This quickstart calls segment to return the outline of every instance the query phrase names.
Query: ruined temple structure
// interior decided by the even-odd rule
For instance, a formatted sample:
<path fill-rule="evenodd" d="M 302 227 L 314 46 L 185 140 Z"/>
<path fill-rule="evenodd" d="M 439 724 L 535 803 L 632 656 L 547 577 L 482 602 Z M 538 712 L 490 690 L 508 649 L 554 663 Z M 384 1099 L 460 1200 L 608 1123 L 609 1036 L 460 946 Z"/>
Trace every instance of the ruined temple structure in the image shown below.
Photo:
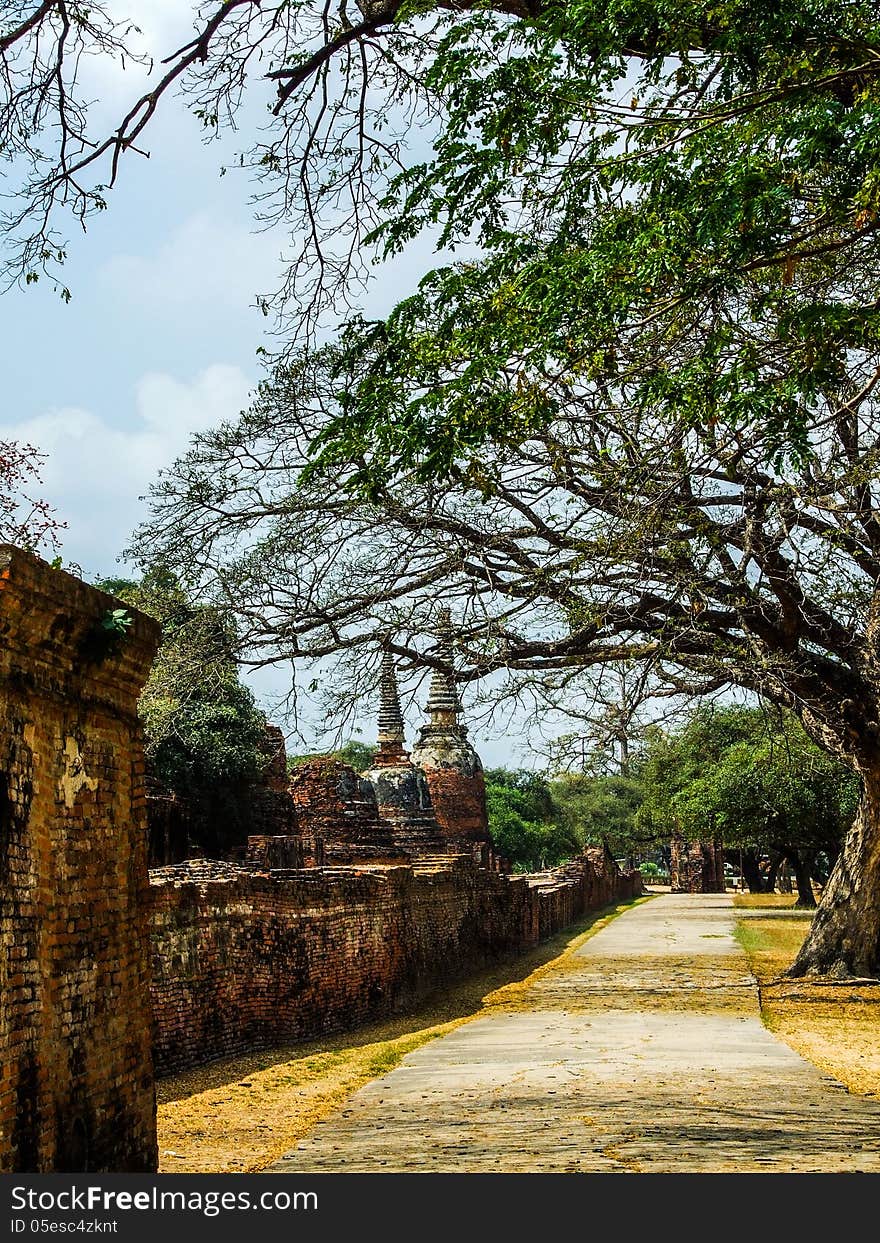
<path fill-rule="evenodd" d="M 275 868 L 300 868 L 306 865 L 306 853 L 299 829 L 299 819 L 290 789 L 284 735 L 280 729 L 267 723 L 263 747 L 266 763 L 258 780 L 252 784 L 249 793 L 249 823 L 245 861 L 260 866 Z M 317 862 L 313 844 L 309 862 L 314 866 Z"/>
<path fill-rule="evenodd" d="M 726 887 L 723 864 L 723 846 L 720 838 L 686 841 L 676 832 L 671 841 L 670 877 L 672 893 L 723 893 Z"/>
<path fill-rule="evenodd" d="M 259 776 L 251 785 L 249 791 L 249 829 L 251 833 L 267 835 L 284 835 L 298 832 L 298 823 L 295 805 L 290 791 L 285 740 L 282 729 L 267 723 L 262 748 L 266 763 Z"/>
<path fill-rule="evenodd" d="M 0 1053 L 0 1172 L 110 1171 L 150 1172 L 157 1162 L 146 902 L 148 887 L 143 749 L 136 702 L 158 644 L 158 624 L 24 550 L 0 545 Z M 114 611 L 125 607 L 128 623 L 124 632 L 106 626 Z"/>
<path fill-rule="evenodd" d="M 409 862 L 409 854 L 396 843 L 392 823 L 380 813 L 375 792 L 371 782 L 340 761 L 323 759 L 306 763 L 294 771 L 290 784 L 290 792 L 295 809 L 305 865 L 399 864 Z"/>
<path fill-rule="evenodd" d="M 188 807 L 174 792 L 167 789 L 150 771 L 145 774 L 145 784 L 148 836 L 148 861 L 150 867 L 160 866 L 184 860 L 193 854 Z"/>
<path fill-rule="evenodd" d="M 448 845 L 434 812 L 427 778 L 423 770 L 415 765 L 406 751 L 404 729 L 393 657 L 387 651 L 383 656 L 379 713 L 378 752 L 372 767 L 364 776 L 374 788 L 380 814 L 391 823 L 396 844 L 413 857 L 446 852 Z"/>
<path fill-rule="evenodd" d="M 469 853 L 481 865 L 504 871 L 506 863 L 494 854 L 489 833 L 482 765 L 460 719 L 461 707 L 452 674 L 439 671 L 432 676 L 427 707 L 429 721 L 423 726 L 412 758 L 407 751 L 393 656 L 387 652 L 383 656 L 378 723 L 378 752 L 371 769 L 362 775 L 331 757 L 314 759 L 288 775 L 283 733 L 267 722 L 264 748 L 265 766 L 257 779 L 233 790 L 234 798 L 219 790 L 206 807 L 195 808 L 166 790 L 148 773 L 149 865 L 162 866 L 206 856 L 238 861 L 257 867 L 313 867 L 325 865 L 389 864 L 453 853 Z M 451 667 L 453 659 L 447 610 L 442 655 Z M 201 824 L 210 812 L 211 835 Z"/>
<path fill-rule="evenodd" d="M 473 857 L 478 864 L 503 871 L 503 863 L 494 854 L 489 833 L 482 765 L 459 718 L 462 709 L 451 675 L 437 671 L 432 678 L 427 708 L 430 720 L 422 728 L 412 759 L 405 748 L 405 734 L 393 657 L 387 651 L 383 656 L 378 719 L 378 751 L 371 770 L 359 776 L 351 767 L 330 757 L 311 761 L 294 770 L 287 792 L 294 812 L 288 826 L 276 820 L 263 834 L 250 836 L 246 861 L 256 867 L 315 867 L 329 865 L 385 865 L 459 853 Z M 451 643 L 444 644 L 444 657 L 452 663 Z"/>
<path fill-rule="evenodd" d="M 462 707 L 451 671 L 454 661 L 450 631 L 450 612 L 445 609 L 440 621 L 445 636 L 439 653 L 448 670 L 435 670 L 431 679 L 427 708 L 430 720 L 423 725 L 412 753 L 412 762 L 425 772 L 435 815 L 447 845 L 484 854 L 488 860 L 491 850 L 483 769 L 479 757 L 468 739 L 468 731 L 460 719 Z"/>

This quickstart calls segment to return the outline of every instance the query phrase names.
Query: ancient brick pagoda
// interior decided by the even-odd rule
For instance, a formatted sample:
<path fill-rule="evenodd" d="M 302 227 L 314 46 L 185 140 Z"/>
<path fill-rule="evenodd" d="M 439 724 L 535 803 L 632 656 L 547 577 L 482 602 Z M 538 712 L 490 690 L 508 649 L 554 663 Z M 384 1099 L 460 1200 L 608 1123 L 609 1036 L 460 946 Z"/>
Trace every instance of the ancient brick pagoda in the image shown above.
<path fill-rule="evenodd" d="M 394 659 L 388 651 L 383 655 L 378 718 L 378 751 L 371 769 L 361 776 L 348 765 L 331 758 L 313 760 L 296 769 L 286 790 L 289 812 L 248 839 L 248 861 L 256 866 L 293 868 L 359 864 L 390 865 L 433 856 L 461 853 L 474 856 L 485 866 L 500 866 L 491 849 L 482 765 L 460 720 L 461 707 L 451 672 L 434 672 L 427 705 L 429 720 L 420 731 L 416 752 L 407 753 Z M 451 668 L 453 659 L 447 611 L 442 656 Z"/>
<path fill-rule="evenodd" d="M 412 856 L 446 852 L 447 843 L 434 812 L 428 781 L 424 771 L 413 763 L 405 747 L 404 721 L 401 712 L 394 660 L 391 654 L 386 652 L 383 656 L 378 723 L 378 752 L 372 767 L 364 776 L 374 788 L 380 814 L 392 824 L 395 842 Z"/>
<path fill-rule="evenodd" d="M 723 846 L 720 837 L 695 841 L 685 841 L 680 834 L 675 833 L 671 840 L 670 876 L 672 893 L 724 893 L 725 886 Z"/>
<path fill-rule="evenodd" d="M 434 672 L 431 679 L 427 710 L 430 720 L 421 728 L 411 761 L 425 772 L 435 815 L 448 847 L 456 845 L 463 849 L 490 845 L 483 768 L 479 757 L 468 739 L 468 731 L 460 719 L 462 707 L 452 674 L 454 662 L 449 611 L 445 609 L 440 619 L 443 635 L 440 653 L 445 668 Z"/>

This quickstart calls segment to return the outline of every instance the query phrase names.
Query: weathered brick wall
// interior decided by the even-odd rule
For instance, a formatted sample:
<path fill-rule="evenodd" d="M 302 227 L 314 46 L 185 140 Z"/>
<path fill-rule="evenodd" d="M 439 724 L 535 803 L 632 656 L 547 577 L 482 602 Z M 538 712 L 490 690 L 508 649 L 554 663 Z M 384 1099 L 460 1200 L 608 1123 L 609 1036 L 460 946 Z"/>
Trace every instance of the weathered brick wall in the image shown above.
<path fill-rule="evenodd" d="M 469 857 L 455 856 L 413 867 L 331 868 L 260 872 L 228 864 L 201 862 L 154 870 L 151 876 L 155 1058 L 158 1073 L 170 1073 L 225 1055 L 347 1028 L 392 1011 L 399 1003 L 546 937 L 592 909 L 640 891 L 638 874 L 624 875 L 598 852 L 538 878 L 509 877 L 477 868 Z"/>
<path fill-rule="evenodd" d="M 4 545 L 0 550 L 0 1074 L 0 1171 L 148 1171 L 156 1167 L 156 1142 L 144 899 L 147 891 L 146 838 L 142 751 L 135 704 L 159 638 L 155 624 L 136 614 L 130 632 L 115 643 L 100 622 L 119 602 L 30 555 Z"/>
<path fill-rule="evenodd" d="M 429 766 L 426 761 L 424 768 L 436 817 L 444 836 L 451 845 L 463 845 L 468 842 L 486 842 L 490 840 L 486 804 L 485 781 L 482 768 L 473 772 L 461 771 L 456 767 L 444 765 Z"/>

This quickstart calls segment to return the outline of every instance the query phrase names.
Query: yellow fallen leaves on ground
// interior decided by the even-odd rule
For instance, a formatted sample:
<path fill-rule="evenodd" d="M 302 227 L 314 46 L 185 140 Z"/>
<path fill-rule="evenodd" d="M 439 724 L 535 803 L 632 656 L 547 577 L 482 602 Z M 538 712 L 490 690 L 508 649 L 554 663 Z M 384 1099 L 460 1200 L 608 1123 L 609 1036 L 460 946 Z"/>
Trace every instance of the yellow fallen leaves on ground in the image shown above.
<path fill-rule="evenodd" d="M 793 909 L 794 897 L 777 895 L 737 896 L 734 901 L 739 915 L 737 934 L 760 986 L 762 1016 L 767 1028 L 812 1063 L 844 1084 L 851 1092 L 880 1098 L 880 985 L 856 985 L 780 979 L 781 973 L 791 964 L 809 928 L 812 913 Z"/>

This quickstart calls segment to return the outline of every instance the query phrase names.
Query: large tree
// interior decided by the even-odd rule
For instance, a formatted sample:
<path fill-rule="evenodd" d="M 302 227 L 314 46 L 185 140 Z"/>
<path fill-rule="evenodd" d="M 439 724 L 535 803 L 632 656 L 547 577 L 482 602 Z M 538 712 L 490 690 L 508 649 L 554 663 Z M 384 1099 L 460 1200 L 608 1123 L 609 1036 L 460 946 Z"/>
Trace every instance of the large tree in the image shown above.
<path fill-rule="evenodd" d="M 595 312 L 597 351 L 606 348 L 622 313 L 686 307 L 694 292 L 724 294 L 734 274 L 772 268 L 791 277 L 800 263 L 818 254 L 859 249 L 876 233 L 880 189 L 875 162 L 880 34 L 873 0 L 720 0 L 709 8 L 700 0 L 426 0 L 365 0 L 333 6 L 314 0 L 203 0 L 192 3 L 193 38 L 157 57 L 136 59 L 139 6 L 70 0 L 13 0 L 0 15 L 0 159 L 8 163 L 9 272 L 25 280 L 60 271 L 64 213 L 82 223 L 105 206 L 126 162 L 148 153 L 152 117 L 180 90 L 209 136 L 244 123 L 239 161 L 257 177 L 257 212 L 262 221 L 290 227 L 297 239 L 279 298 L 299 324 L 329 296 L 350 297 L 352 276 L 365 270 L 364 239 L 375 233 L 393 249 L 430 224 L 451 244 L 474 236 L 493 252 L 551 235 L 562 249 L 579 240 L 583 208 L 596 201 L 633 206 L 609 226 L 610 257 L 582 254 L 560 282 L 545 261 L 526 282 L 539 303 L 565 296 L 574 276 L 585 292 L 574 300 Z M 136 97 L 116 124 L 101 130 L 85 102 L 95 93 L 88 65 L 95 58 L 127 65 Z M 803 347 L 821 359 L 860 328 L 819 310 L 820 325 Z M 794 415 L 804 378 L 776 399 L 756 385 L 768 414 L 780 425 Z M 252 96 L 268 104 L 268 126 L 256 130 L 241 103 Z M 424 159 L 424 141 L 408 153 L 406 135 L 423 127 L 434 148 Z"/>
<path fill-rule="evenodd" d="M 17 171 L 32 165 L 10 224 L 22 273 L 54 261 L 46 230 L 60 199 L 85 212 L 105 199 L 86 182 L 105 159 L 111 183 L 123 154 L 137 148 L 162 96 L 184 79 L 209 130 L 234 111 L 249 72 L 268 73 L 278 89 L 274 127 L 251 150 L 268 218 L 306 224 L 305 267 L 295 265 L 283 292 L 314 309 L 339 277 L 343 292 L 366 233 L 393 250 L 430 225 L 450 244 L 477 239 L 484 258 L 438 271 L 381 325 L 349 322 L 339 350 L 290 364 L 262 400 L 280 413 L 203 444 L 167 483 L 155 542 L 176 548 L 242 611 L 255 644 L 267 654 L 344 652 L 396 625 L 409 652 L 425 593 L 457 597 L 466 677 L 498 671 L 563 680 L 610 661 L 648 660 L 674 685 L 742 685 L 797 712 L 809 732 L 862 776 L 864 803 L 795 969 L 876 971 L 880 938 L 880 781 L 875 643 L 878 548 L 876 383 L 880 375 L 880 180 L 878 176 L 880 29 L 870 0 L 723 0 L 716 5 L 649 0 L 438 8 L 363 2 L 358 19 L 307 4 L 232 0 L 202 7 L 194 40 L 169 60 L 165 76 L 103 142 L 66 130 L 58 26 L 74 5 L 20 5 L 0 37 L 0 53 L 13 56 L 3 147 Z M 404 108 L 435 119 L 434 153 L 412 167 L 387 125 Z M 324 232 L 331 223 L 342 246 L 328 254 Z M 51 50 L 33 73 L 34 47 Z"/>
<path fill-rule="evenodd" d="M 162 623 L 162 641 L 137 707 L 145 735 L 145 753 L 149 772 L 164 793 L 174 795 L 184 811 L 190 848 L 199 848 L 215 858 L 244 846 L 252 818 L 253 787 L 266 769 L 266 720 L 249 689 L 241 683 L 235 659 L 234 620 L 227 611 L 193 604 L 172 572 L 162 565 L 152 565 L 138 583 L 122 579 L 103 579 L 98 585 Z"/>
<path fill-rule="evenodd" d="M 880 544 L 876 486 L 880 431 L 872 384 L 855 377 L 846 389 L 831 386 L 804 455 L 770 462 L 774 431 L 744 412 L 739 426 L 694 427 L 686 409 L 631 400 L 625 381 L 613 388 L 586 379 L 568 386 L 555 417 L 520 444 L 484 444 L 478 466 L 438 485 L 411 472 L 378 479 L 368 498 L 351 486 L 364 474 L 364 456 L 316 475 L 309 447 L 339 410 L 339 356 L 331 350 L 282 371 L 239 424 L 204 434 L 157 488 L 157 515 L 140 543 L 168 558 L 206 591 L 235 604 L 252 660 L 340 656 L 339 668 L 353 694 L 364 689 L 365 647 L 377 651 L 393 630 L 393 650 L 427 667 L 444 661 L 423 637 L 438 634 L 437 599 L 454 607 L 459 677 L 468 682 L 503 672 L 522 685 L 538 679 L 570 694 L 586 672 L 624 661 L 645 663 L 670 689 L 699 693 L 736 684 L 796 713 L 810 736 L 862 778 L 862 804 L 795 970 L 876 972 L 880 939 L 880 682 L 877 633 Z M 509 378 L 501 373 L 495 383 L 506 394 Z M 402 369 L 400 391 L 414 382 Z"/>

